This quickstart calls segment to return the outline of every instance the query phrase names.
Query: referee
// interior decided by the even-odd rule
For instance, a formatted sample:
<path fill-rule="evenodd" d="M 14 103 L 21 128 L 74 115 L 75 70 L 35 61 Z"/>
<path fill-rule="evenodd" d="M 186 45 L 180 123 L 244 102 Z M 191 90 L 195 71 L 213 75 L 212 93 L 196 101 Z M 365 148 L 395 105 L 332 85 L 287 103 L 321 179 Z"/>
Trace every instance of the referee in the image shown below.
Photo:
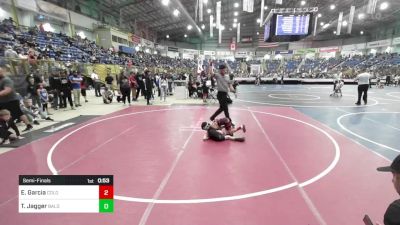
<path fill-rule="evenodd" d="M 367 94 L 369 87 L 369 80 L 371 76 L 371 74 L 369 73 L 364 69 L 361 74 L 360 74 L 356 77 L 355 81 L 358 81 L 358 99 L 356 103 L 354 104 L 359 105 L 361 105 L 361 98 L 362 96 L 365 106 L 367 103 Z"/>
<path fill-rule="evenodd" d="M 211 121 L 215 120 L 216 117 L 222 112 L 224 112 L 226 118 L 229 118 L 231 122 L 232 121 L 229 115 L 228 104 L 232 103 L 232 100 L 229 98 L 228 93 L 229 91 L 234 92 L 235 92 L 231 82 L 229 78 L 229 76 L 225 76 L 226 70 L 226 66 L 221 64 L 218 68 L 220 73 L 214 74 L 214 76 L 217 82 L 217 89 L 218 91 L 217 96 L 220 106 L 219 108 L 210 118 Z"/>

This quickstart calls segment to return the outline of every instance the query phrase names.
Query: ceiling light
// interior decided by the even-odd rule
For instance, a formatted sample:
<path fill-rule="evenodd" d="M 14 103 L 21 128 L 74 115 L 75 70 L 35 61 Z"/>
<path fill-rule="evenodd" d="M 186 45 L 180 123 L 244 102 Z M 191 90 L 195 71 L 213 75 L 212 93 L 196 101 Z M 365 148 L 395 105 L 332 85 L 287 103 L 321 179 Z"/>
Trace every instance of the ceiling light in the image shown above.
<path fill-rule="evenodd" d="M 264 10 L 267 10 L 268 8 L 268 6 L 264 6 Z"/>
<path fill-rule="evenodd" d="M 237 23 L 233 23 L 233 27 L 236 28 L 237 27 Z"/>
<path fill-rule="evenodd" d="M 235 11 L 234 14 L 234 16 L 238 16 L 238 12 Z"/>
<path fill-rule="evenodd" d="M 203 4 L 207 4 L 208 2 L 208 0 L 203 0 Z"/>
<path fill-rule="evenodd" d="M 180 13 L 178 9 L 176 9 L 173 11 L 173 15 L 177 17 L 177 15 L 178 17 Z"/>
<path fill-rule="evenodd" d="M 359 13 L 358 15 L 358 19 L 361 20 L 365 18 L 365 14 L 363 13 Z"/>
<path fill-rule="evenodd" d="M 342 22 L 342 26 L 345 27 L 349 24 L 348 23 L 346 20 Z"/>
<path fill-rule="evenodd" d="M 364 33 L 364 31 L 360 31 L 360 35 L 363 35 Z"/>
<path fill-rule="evenodd" d="M 323 25 L 326 23 L 322 22 L 320 24 L 321 26 L 325 26 Z"/>
<path fill-rule="evenodd" d="M 330 7 L 331 10 L 333 10 L 337 7 L 333 4 L 331 4 Z"/>
<path fill-rule="evenodd" d="M 220 29 L 223 30 L 225 30 L 225 26 L 224 25 L 220 25 Z"/>
<path fill-rule="evenodd" d="M 211 9 L 207 9 L 207 13 L 210 14 L 211 14 L 212 10 Z"/>
<path fill-rule="evenodd" d="M 389 3 L 388 2 L 384 2 L 380 4 L 380 10 L 385 10 L 389 7 Z"/>
<path fill-rule="evenodd" d="M 167 34 L 166 37 L 168 40 L 170 36 Z"/>
<path fill-rule="evenodd" d="M 184 37 L 187 38 L 187 34 L 184 34 Z"/>
<path fill-rule="evenodd" d="M 261 21 L 258 17 L 257 22 L 258 23 L 262 22 Z"/>
<path fill-rule="evenodd" d="M 213 23 L 213 27 L 216 27 L 216 23 Z"/>
<path fill-rule="evenodd" d="M 187 28 L 189 30 L 193 29 L 192 28 L 192 25 L 188 25 Z"/>
<path fill-rule="evenodd" d="M 329 27 L 331 25 L 328 23 L 324 25 L 323 24 L 323 29 L 325 29 Z"/>
<path fill-rule="evenodd" d="M 257 36 L 258 35 L 261 33 L 257 32 Z"/>
<path fill-rule="evenodd" d="M 205 25 L 203 23 L 201 26 L 201 29 L 205 30 L 203 29 L 205 29 Z"/>
<path fill-rule="evenodd" d="M 337 34 L 337 31 L 333 31 L 333 34 Z"/>
<path fill-rule="evenodd" d="M 233 22 L 234 20 L 234 23 L 237 23 L 237 18 L 234 18 Z"/>
<path fill-rule="evenodd" d="M 321 18 L 322 16 L 322 14 L 320 12 L 318 15 L 318 18 Z"/>
<path fill-rule="evenodd" d="M 303 7 L 306 3 L 306 1 L 302 0 L 301 3 L 301 4 Z"/>
<path fill-rule="evenodd" d="M 238 8 L 239 7 L 239 3 L 235 2 L 234 5 L 235 8 Z"/>
<path fill-rule="evenodd" d="M 171 0 L 163 0 L 161 1 L 164 6 L 168 6 L 168 5 L 170 1 Z"/>

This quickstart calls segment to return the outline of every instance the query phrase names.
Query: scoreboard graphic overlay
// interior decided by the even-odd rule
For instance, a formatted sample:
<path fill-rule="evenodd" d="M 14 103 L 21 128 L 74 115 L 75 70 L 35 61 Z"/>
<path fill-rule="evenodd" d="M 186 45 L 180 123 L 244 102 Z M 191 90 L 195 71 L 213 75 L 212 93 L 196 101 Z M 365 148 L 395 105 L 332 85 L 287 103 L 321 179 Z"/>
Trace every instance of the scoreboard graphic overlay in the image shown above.
<path fill-rule="evenodd" d="M 114 202 L 113 179 L 113 175 L 19 175 L 19 212 L 22 213 L 113 213 L 114 209 Z"/>

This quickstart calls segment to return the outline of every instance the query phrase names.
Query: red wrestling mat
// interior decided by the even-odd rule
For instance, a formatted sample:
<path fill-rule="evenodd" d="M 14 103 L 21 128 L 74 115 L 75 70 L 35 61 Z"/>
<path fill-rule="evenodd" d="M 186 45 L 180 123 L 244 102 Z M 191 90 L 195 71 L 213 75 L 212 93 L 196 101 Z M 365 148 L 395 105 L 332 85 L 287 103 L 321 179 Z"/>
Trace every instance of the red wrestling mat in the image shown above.
<path fill-rule="evenodd" d="M 219 143 L 201 141 L 204 133 L 199 129 L 201 121 L 206 121 L 215 109 L 196 107 L 185 108 L 133 107 L 82 124 L 7 153 L 0 155 L 2 190 L 0 194 L 0 224 L 26 224 L 36 220 L 43 224 L 180 224 L 272 224 L 276 225 L 301 224 L 362 224 L 363 214 L 369 214 L 374 220 L 382 220 L 384 211 L 391 200 L 396 196 L 390 185 L 390 175 L 378 174 L 374 168 L 389 163 L 356 143 L 293 109 L 283 108 L 255 107 L 248 109 L 231 109 L 231 116 L 236 124 L 245 123 L 247 128 L 246 143 L 230 142 Z M 114 174 L 115 209 L 113 214 L 18 214 L 18 174 L 51 174 L 53 171 L 62 174 Z"/>

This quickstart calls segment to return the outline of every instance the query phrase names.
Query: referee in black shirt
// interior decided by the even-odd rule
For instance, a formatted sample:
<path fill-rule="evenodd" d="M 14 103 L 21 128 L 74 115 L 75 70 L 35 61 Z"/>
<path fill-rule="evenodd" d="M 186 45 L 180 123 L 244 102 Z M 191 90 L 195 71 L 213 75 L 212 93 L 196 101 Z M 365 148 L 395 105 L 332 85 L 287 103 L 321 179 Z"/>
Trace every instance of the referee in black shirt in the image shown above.
<path fill-rule="evenodd" d="M 213 75 L 215 78 L 217 82 L 217 91 L 218 89 L 217 98 L 218 100 L 220 105 L 219 109 L 210 117 L 211 122 L 212 121 L 222 112 L 224 112 L 226 118 L 228 118 L 232 121 L 230 117 L 228 108 L 228 104 L 232 103 L 232 100 L 229 98 L 228 93 L 229 91 L 234 92 L 235 92 L 231 82 L 228 76 L 225 76 L 226 65 L 221 65 L 217 68 L 219 69 L 219 73 Z"/>

